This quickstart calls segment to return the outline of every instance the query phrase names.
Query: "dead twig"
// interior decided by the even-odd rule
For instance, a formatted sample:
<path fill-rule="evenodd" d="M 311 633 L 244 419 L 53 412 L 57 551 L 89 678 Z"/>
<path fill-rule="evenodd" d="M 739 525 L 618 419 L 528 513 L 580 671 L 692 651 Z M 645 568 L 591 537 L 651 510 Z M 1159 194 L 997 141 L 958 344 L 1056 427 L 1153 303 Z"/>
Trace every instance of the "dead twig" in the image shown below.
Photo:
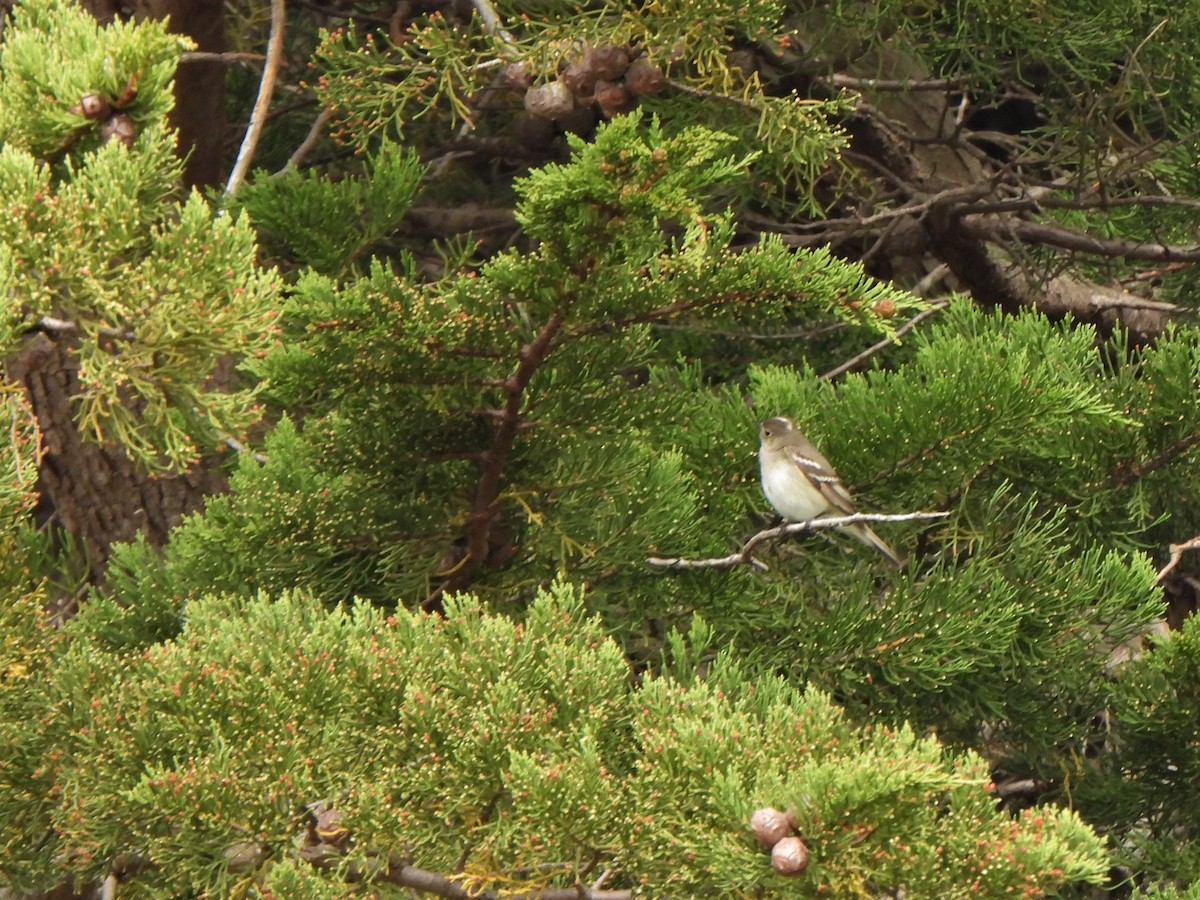
<path fill-rule="evenodd" d="M 266 59 L 262 54 L 243 52 L 223 52 L 185 51 L 180 56 L 180 63 L 201 62 L 219 62 L 229 64 L 236 62 L 262 62 Z"/>
<path fill-rule="evenodd" d="M 834 74 L 829 79 L 829 83 L 836 87 L 857 90 L 890 91 L 953 91 L 962 89 L 967 83 L 961 80 L 924 79 L 902 80 L 861 78 L 840 74 Z"/>
<path fill-rule="evenodd" d="M 910 289 L 910 293 L 922 298 L 926 297 L 938 283 L 942 281 L 950 271 L 949 265 L 945 263 L 941 263 L 926 275 L 914 286 Z"/>
<path fill-rule="evenodd" d="M 472 0 L 472 3 L 484 24 L 486 31 L 498 35 L 505 43 L 515 46 L 516 42 L 512 35 L 503 28 L 502 20 L 487 0 Z"/>
<path fill-rule="evenodd" d="M 315 118 L 306 136 L 282 168 L 273 175 L 280 176 L 298 167 L 316 145 L 325 126 L 332 117 L 333 113 L 332 109 L 326 108 Z"/>
<path fill-rule="evenodd" d="M 956 223 L 967 236 L 996 243 L 1008 243 L 1015 239 L 1021 242 L 1104 257 L 1164 263 L 1177 262 L 1200 263 L 1200 246 L 1182 246 L 1134 240 L 1098 237 L 1049 223 L 1006 218 L 1002 224 L 985 217 L 964 214 Z"/>
<path fill-rule="evenodd" d="M 1162 583 L 1168 574 L 1172 572 L 1180 562 L 1184 553 L 1190 551 L 1200 549 L 1200 534 L 1180 544 L 1170 544 L 1168 549 L 1170 556 L 1168 563 L 1158 572 L 1154 585 L 1156 586 Z"/>
<path fill-rule="evenodd" d="M 267 117 L 276 79 L 283 55 L 283 42 L 285 23 L 285 0 L 271 0 L 271 20 L 266 59 L 259 87 L 259 91 L 241 147 L 225 189 L 226 196 L 233 196 L 248 172 Z"/>
<path fill-rule="evenodd" d="M 1183 437 L 1154 457 L 1144 462 L 1133 461 L 1119 464 L 1110 480 L 1112 486 L 1125 486 L 1164 466 L 1189 452 L 1200 443 L 1200 432 L 1193 432 Z"/>
<path fill-rule="evenodd" d="M 226 445 L 240 454 L 252 454 L 253 458 L 260 464 L 264 464 L 268 461 L 268 457 L 261 453 L 253 451 L 236 438 L 230 436 L 225 439 Z"/>
<path fill-rule="evenodd" d="M 34 327 L 36 330 L 51 334 L 78 334 L 83 331 L 75 322 L 48 316 L 42 316 Z M 137 336 L 134 332 L 126 329 L 110 328 L 100 328 L 95 332 L 98 336 L 126 341 L 136 340 Z"/>
<path fill-rule="evenodd" d="M 833 379 L 853 369 L 877 353 L 896 343 L 899 338 L 925 320 L 949 306 L 949 301 L 940 301 L 935 303 L 929 308 L 919 313 L 899 328 L 893 334 L 871 346 L 833 369 L 821 375 L 818 380 L 824 381 Z"/>
<path fill-rule="evenodd" d="M 646 562 L 653 567 L 671 569 L 726 569 L 741 565 L 749 565 L 765 570 L 766 566 L 752 557 L 753 551 L 761 544 L 776 541 L 789 536 L 827 528 L 839 528 L 863 522 L 891 522 L 936 519 L 948 516 L 948 511 L 894 514 L 857 513 L 845 516 L 819 518 L 803 522 L 795 522 L 760 531 L 747 540 L 740 550 L 725 557 L 696 559 L 649 557 Z"/>

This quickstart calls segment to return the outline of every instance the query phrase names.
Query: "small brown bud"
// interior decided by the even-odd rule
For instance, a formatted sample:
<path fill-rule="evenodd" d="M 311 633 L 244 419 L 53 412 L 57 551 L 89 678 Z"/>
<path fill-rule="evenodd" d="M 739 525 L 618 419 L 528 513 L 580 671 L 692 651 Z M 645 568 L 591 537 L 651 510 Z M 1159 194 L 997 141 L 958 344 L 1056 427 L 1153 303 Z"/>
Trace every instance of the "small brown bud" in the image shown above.
<path fill-rule="evenodd" d="M 616 115 L 630 111 L 637 106 L 636 98 L 620 83 L 605 81 L 597 81 L 595 88 L 595 100 L 605 118 L 611 118 Z"/>
<path fill-rule="evenodd" d="M 786 836 L 773 846 L 771 857 L 773 868 L 782 875 L 794 875 L 800 873 L 808 866 L 809 854 L 807 847 L 798 836 Z"/>
<path fill-rule="evenodd" d="M 571 91 L 561 80 L 541 85 L 531 87 L 525 92 L 524 105 L 527 112 L 538 118 L 550 120 L 558 119 L 574 109 L 574 99 Z"/>
<path fill-rule="evenodd" d="M 591 47 L 584 54 L 583 64 L 589 68 L 598 80 L 615 81 L 623 76 L 630 64 L 629 54 L 624 48 L 615 46 Z"/>
<path fill-rule="evenodd" d="M 137 137 L 137 127 L 132 118 L 123 113 L 118 113 L 111 116 L 100 125 L 100 135 L 105 144 L 116 140 L 128 147 L 132 147 Z"/>
<path fill-rule="evenodd" d="M 643 95 L 654 94 L 661 90 L 665 82 L 663 71 L 647 60 L 643 58 L 634 61 L 627 70 L 624 77 L 625 86 L 636 95 Z"/>
<path fill-rule="evenodd" d="M 99 94 L 91 93 L 83 96 L 78 104 L 72 107 L 70 111 L 75 114 L 91 120 L 97 120 L 108 117 L 112 111 L 111 104 Z"/>
<path fill-rule="evenodd" d="M 895 315 L 897 311 L 897 305 L 893 299 L 885 298 L 874 303 L 872 307 L 873 311 L 879 316 L 883 318 L 889 318 Z"/>
<path fill-rule="evenodd" d="M 760 845 L 766 848 L 774 847 L 780 840 L 789 835 L 792 827 L 785 813 L 773 808 L 768 807 L 755 810 L 750 821 L 750 827 L 755 838 Z"/>

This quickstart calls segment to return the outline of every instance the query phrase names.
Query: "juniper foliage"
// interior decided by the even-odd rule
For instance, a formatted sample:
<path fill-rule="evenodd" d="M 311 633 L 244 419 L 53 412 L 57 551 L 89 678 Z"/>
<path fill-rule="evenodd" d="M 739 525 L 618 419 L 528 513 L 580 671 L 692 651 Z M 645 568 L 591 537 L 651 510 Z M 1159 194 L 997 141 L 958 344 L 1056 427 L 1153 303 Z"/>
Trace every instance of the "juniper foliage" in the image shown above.
<path fill-rule="evenodd" d="M 1123 669 L 1111 654 L 1162 613 L 1150 552 L 1195 529 L 1197 476 L 1186 455 L 1200 429 L 1200 361 L 1190 325 L 1137 348 L 1072 322 L 985 312 L 960 298 L 863 373 L 821 381 L 818 370 L 894 331 L 927 304 L 831 253 L 740 229 L 748 198 L 812 209 L 846 140 L 844 100 L 792 104 L 759 91 L 763 76 L 728 64 L 738 41 L 774 42 L 783 60 L 808 14 L 776 3 L 652 4 L 592 18 L 551 2 L 512 38 L 429 19 L 401 47 L 331 32 L 318 50 L 321 101 L 342 107 L 357 160 L 250 182 L 228 210 L 177 195 L 167 87 L 180 44 L 152 23 L 99 27 L 63 1 L 26 0 L 0 43 L 0 280 L 6 353 L 49 319 L 71 323 L 83 381 L 79 429 L 152 467 L 182 467 L 267 412 L 262 442 L 231 464 L 230 489 L 179 525 L 163 549 L 138 540 L 115 548 L 104 580 L 65 629 L 46 622 L 43 546 L 29 524 L 37 450 L 31 413 L 17 389 L 5 390 L 0 574 L 7 594 L 0 651 L 0 873 L 17 889 L 101 882 L 118 870 L 143 895 L 341 896 L 357 880 L 399 896 L 406 863 L 475 891 L 570 888 L 608 870 L 607 886 L 648 895 L 1035 896 L 1102 879 L 1112 859 L 1128 860 L 1171 889 L 1195 876 L 1190 679 L 1194 627 Z M 402 221 L 434 183 L 410 147 L 455 117 L 482 116 L 467 100 L 489 82 L 496 53 L 520 55 L 543 80 L 571 55 L 562 37 L 573 26 L 598 41 L 638 41 L 692 87 L 567 141 L 565 156 L 512 182 L 522 240 L 428 276 Z M 661 570 L 647 558 L 725 556 L 771 520 L 757 483 L 755 421 L 790 414 L 817 441 L 867 510 L 947 510 L 945 520 L 878 526 L 913 562 L 897 573 L 835 536 L 810 536 L 764 549 L 761 568 Z M 793 811 L 812 860 L 799 878 L 778 876 L 746 827 L 751 810 L 766 804 Z M 1000 4 L 986 16 L 939 20 L 945 73 L 966 69 L 950 38 L 1025 40 L 1019 5 Z M 1053 786 L 1040 807 L 1017 814 L 997 808 L 988 780 L 1006 770 Z M 136 124 L 133 142 L 109 141 L 72 106 L 94 91 Z M 1094 74 L 1104 37 L 1093 28 L 1071 35 L 1080 78 Z M 834 340 L 758 340 L 815 323 L 839 327 Z M 854 26 L 846 6 L 824 4 L 831 36 Z M 212 377 L 232 354 L 246 363 L 233 386 Z M 1146 64 L 1185 66 L 1148 42 Z"/>

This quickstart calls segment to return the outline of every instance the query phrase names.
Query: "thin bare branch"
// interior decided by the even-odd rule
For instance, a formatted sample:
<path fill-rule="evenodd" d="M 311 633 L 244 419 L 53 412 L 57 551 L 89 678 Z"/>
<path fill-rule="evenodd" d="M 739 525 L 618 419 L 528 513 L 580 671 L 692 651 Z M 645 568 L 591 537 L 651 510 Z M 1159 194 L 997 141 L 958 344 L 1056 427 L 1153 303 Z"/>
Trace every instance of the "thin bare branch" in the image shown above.
<path fill-rule="evenodd" d="M 1134 284 L 1140 282 L 1146 282 L 1164 278 L 1171 274 L 1181 271 L 1188 267 L 1188 263 L 1172 263 L 1156 268 L 1139 271 L 1121 279 L 1121 284 Z"/>
<path fill-rule="evenodd" d="M 393 854 L 385 859 L 380 857 L 375 865 L 370 867 L 354 862 L 344 868 L 346 880 L 357 884 L 369 878 L 449 900 L 499 900 L 501 895 L 492 891 L 481 891 L 464 885 L 461 879 L 410 865 L 397 854 Z M 628 890 L 600 890 L 577 884 L 568 888 L 545 888 L 524 893 L 503 893 L 504 900 L 630 900 L 632 892 Z M 344 849 L 323 842 L 300 847 L 299 856 L 318 869 L 332 869 L 345 864 Z"/>
<path fill-rule="evenodd" d="M 1200 246 L 1178 246 L 1133 240 L 1097 237 L 1053 224 L 1006 218 L 1003 223 L 977 216 L 967 215 L 957 221 L 964 232 L 974 238 L 994 242 L 1006 243 L 1014 238 L 1022 242 L 1106 257 L 1166 263 L 1175 261 L 1200 262 Z"/>
<path fill-rule="evenodd" d="M 787 230 L 793 232 L 807 232 L 818 231 L 823 233 L 836 230 L 856 231 L 882 222 L 908 217 L 917 217 L 936 207 L 953 206 L 956 210 L 960 203 L 967 204 L 969 209 L 975 207 L 970 203 L 987 195 L 992 189 L 991 184 L 972 184 L 943 190 L 928 196 L 914 198 L 898 206 L 889 208 L 868 216 L 850 216 L 791 225 Z"/>
<path fill-rule="evenodd" d="M 40 331 L 55 334 L 76 334 L 81 332 L 80 327 L 73 321 L 60 319 L 49 316 L 43 316 L 34 327 Z M 114 328 L 101 328 L 96 331 L 96 335 L 126 341 L 136 340 L 136 334 L 130 330 Z"/>
<path fill-rule="evenodd" d="M 534 376 L 558 345 L 558 339 L 574 298 L 566 296 L 534 338 L 519 349 L 517 365 L 511 374 L 497 385 L 505 393 L 505 401 L 500 415 L 497 419 L 492 443 L 480 456 L 480 478 L 475 490 L 475 496 L 464 526 L 466 554 L 442 584 L 422 601 L 422 610 L 439 610 L 444 594 L 465 589 L 488 558 L 495 520 L 500 512 L 497 505 L 505 467 L 516 439 L 525 424 L 524 408 L 526 391 Z"/>
<path fill-rule="evenodd" d="M 938 284 L 950 273 L 950 268 L 948 264 L 941 263 L 927 274 L 914 286 L 910 289 L 910 293 L 923 298 L 927 296 L 933 289 Z"/>
<path fill-rule="evenodd" d="M 648 324 L 658 326 L 662 321 L 698 308 L 709 310 L 721 307 L 727 304 L 741 302 L 746 299 L 745 295 L 736 292 L 719 295 L 707 303 L 700 301 L 677 301 L 668 305 L 621 318 L 572 330 L 566 337 L 570 339 L 586 336 L 609 333 L 638 324 Z"/>
<path fill-rule="evenodd" d="M 1200 443 L 1200 432 L 1194 432 L 1183 437 L 1154 457 L 1144 462 L 1133 461 L 1119 465 L 1109 482 L 1114 486 L 1122 486 L 1133 483 L 1148 474 L 1166 465 L 1179 457 L 1188 453 Z"/>
<path fill-rule="evenodd" d="M 828 80 L 832 86 L 856 90 L 895 91 L 953 91 L 962 89 L 967 82 L 957 80 L 928 79 L 924 80 L 903 80 L 860 78 L 835 73 Z"/>
<path fill-rule="evenodd" d="M 223 52 L 187 51 L 180 55 L 181 63 L 198 62 L 220 62 L 224 63 L 247 62 L 262 62 L 266 58 L 263 54 L 244 52 Z"/>
<path fill-rule="evenodd" d="M 874 355 L 895 344 L 899 338 L 914 328 L 919 324 L 949 306 L 949 301 L 939 301 L 916 315 L 902 326 L 896 330 L 894 334 L 874 344 L 855 356 L 820 376 L 818 380 L 831 380 L 855 368 Z"/>
<path fill-rule="evenodd" d="M 480 16 L 487 31 L 497 35 L 507 44 L 515 45 L 515 40 L 511 34 L 503 28 L 502 21 L 488 0 L 472 0 L 473 5 Z"/>
<path fill-rule="evenodd" d="M 271 24 L 266 59 L 256 101 L 251 115 L 249 124 L 225 190 L 226 196 L 233 196 L 248 172 L 267 117 L 277 75 L 282 62 L 285 21 L 285 0 L 271 0 Z"/>
<path fill-rule="evenodd" d="M 727 569 L 742 565 L 749 565 L 762 569 L 767 568 L 752 556 L 755 549 L 764 543 L 777 541 L 785 537 L 828 528 L 838 528 L 863 522 L 890 522 L 937 519 L 947 517 L 949 512 L 917 512 L 904 514 L 890 514 L 856 513 L 852 515 L 833 517 L 824 517 L 803 522 L 795 522 L 760 531 L 747 540 L 740 550 L 724 557 L 697 559 L 650 557 L 646 562 L 653 567 L 671 569 Z"/>
<path fill-rule="evenodd" d="M 1196 550 L 1200 549 L 1200 534 L 1180 544 L 1169 544 L 1169 551 L 1170 557 L 1168 562 L 1158 573 L 1154 583 L 1155 586 L 1161 584 L 1164 580 L 1179 564 L 1185 552 Z"/>
<path fill-rule="evenodd" d="M 382 880 L 401 886 L 453 900 L 498 900 L 500 895 L 489 891 L 483 892 L 468 890 L 456 881 L 438 873 L 409 866 L 391 866 Z M 628 890 L 601 890 L 591 889 L 583 885 L 567 888 L 547 888 L 520 894 L 504 893 L 505 900 L 629 900 L 633 893 Z"/>
<path fill-rule="evenodd" d="M 1122 197 L 1111 197 L 1100 195 L 1065 197 L 1050 195 L 1038 196 L 1036 191 L 1033 195 L 965 204 L 961 211 L 964 214 L 985 214 L 1056 209 L 1076 210 L 1142 207 L 1200 208 L 1200 200 L 1157 195 Z"/>
<path fill-rule="evenodd" d="M 252 454 L 253 458 L 260 464 L 264 464 L 268 461 L 268 457 L 261 453 L 253 451 L 240 441 L 231 436 L 226 438 L 225 442 L 227 446 L 241 454 Z"/>
<path fill-rule="evenodd" d="M 725 93 L 694 87 L 676 79 L 667 79 L 665 83 L 671 88 L 687 94 L 705 99 L 733 104 L 757 111 L 758 107 L 755 103 L 748 99 Z"/>
<path fill-rule="evenodd" d="M 333 115 L 332 109 L 323 109 L 314 120 L 305 138 L 293 153 L 282 169 L 273 174 L 276 176 L 282 175 L 298 166 L 316 145 L 325 126 Z"/>
<path fill-rule="evenodd" d="M 1039 797 L 1047 792 L 1050 787 L 1048 783 L 1036 778 L 1017 778 L 995 783 L 995 795 L 1002 800 L 1013 799 L 1029 799 Z"/>
<path fill-rule="evenodd" d="M 709 328 L 697 325 L 655 322 L 651 325 L 657 330 L 677 331 L 730 339 L 768 342 L 773 341 L 803 341 L 815 339 L 848 327 L 845 322 L 837 322 L 799 331 L 787 331 L 774 334 L 758 332 L 744 332 L 732 330 Z"/>
<path fill-rule="evenodd" d="M 1174 314 L 1191 313 L 1195 311 L 1187 309 L 1162 301 L 1157 301 L 1131 294 L 1119 296 L 1106 296 L 1097 294 L 1090 298 L 1089 306 L 1095 310 L 1123 309 L 1136 310 Z"/>

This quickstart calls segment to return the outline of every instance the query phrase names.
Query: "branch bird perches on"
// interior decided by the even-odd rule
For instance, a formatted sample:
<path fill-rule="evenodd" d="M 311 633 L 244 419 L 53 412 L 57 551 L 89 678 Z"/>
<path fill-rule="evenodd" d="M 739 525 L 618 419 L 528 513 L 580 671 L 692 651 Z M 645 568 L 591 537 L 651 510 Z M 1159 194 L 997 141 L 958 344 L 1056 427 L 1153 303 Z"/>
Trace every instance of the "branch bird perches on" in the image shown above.
<path fill-rule="evenodd" d="M 838 528 L 864 522 L 890 522 L 945 518 L 949 512 L 916 512 L 904 514 L 886 514 L 856 513 L 852 515 L 819 518 L 801 522 L 793 522 L 760 531 L 747 540 L 738 551 L 723 557 L 696 559 L 649 557 L 646 562 L 653 567 L 668 569 L 728 569 L 740 565 L 750 565 L 765 571 L 768 567 L 760 561 L 753 558 L 753 551 L 761 544 L 774 542 L 789 536 L 827 528 Z"/>

